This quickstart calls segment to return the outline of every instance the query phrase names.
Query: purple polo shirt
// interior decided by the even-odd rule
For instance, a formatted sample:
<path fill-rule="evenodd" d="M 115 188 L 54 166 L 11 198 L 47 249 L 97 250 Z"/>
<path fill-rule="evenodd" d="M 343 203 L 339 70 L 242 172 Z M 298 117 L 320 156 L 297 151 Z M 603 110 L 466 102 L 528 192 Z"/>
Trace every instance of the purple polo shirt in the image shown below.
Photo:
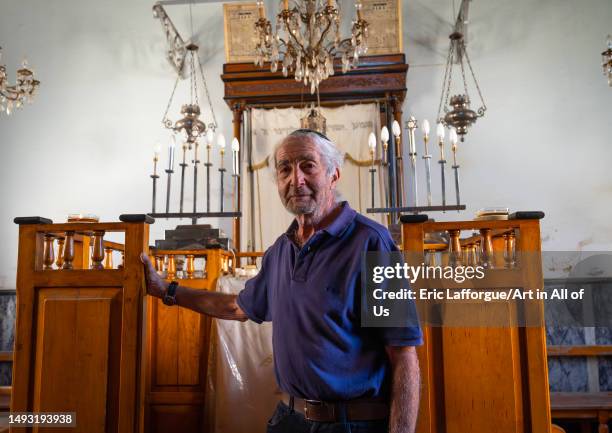
<path fill-rule="evenodd" d="M 345 400 L 362 397 L 389 396 L 390 368 L 384 346 L 412 346 L 422 344 L 421 327 L 387 328 L 361 328 L 360 309 L 362 261 L 363 253 L 369 251 L 398 251 L 385 227 L 359 214 L 343 201 L 341 212 L 328 227 L 316 232 L 301 249 L 287 236 L 298 226 L 295 220 L 287 232 L 279 237 L 264 255 L 260 272 L 257 276 L 247 281 L 245 289 L 239 293 L 237 303 L 250 319 L 258 323 L 265 321 L 273 321 L 273 343 L 276 379 L 282 390 L 296 397 L 328 401 Z"/>

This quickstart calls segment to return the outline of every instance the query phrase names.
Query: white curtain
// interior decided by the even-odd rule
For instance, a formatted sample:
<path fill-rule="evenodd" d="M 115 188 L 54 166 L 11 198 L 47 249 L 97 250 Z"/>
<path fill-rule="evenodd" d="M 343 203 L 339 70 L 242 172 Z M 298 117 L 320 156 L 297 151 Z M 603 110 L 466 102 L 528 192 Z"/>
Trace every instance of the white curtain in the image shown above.
<path fill-rule="evenodd" d="M 242 322 L 223 320 L 213 320 L 211 332 L 211 347 L 207 380 L 206 413 L 208 431 L 215 433 L 265 433 L 267 422 L 280 398 L 280 392 L 276 383 L 273 364 L 272 341 L 272 324 L 268 322 L 259 325 L 252 321 Z M 236 294 L 243 289 L 248 278 L 228 276 L 219 277 L 217 284 L 217 292 Z"/>
<path fill-rule="evenodd" d="M 273 178 L 273 157 L 272 152 L 277 143 L 294 130 L 300 128 L 300 119 L 306 115 L 308 110 L 290 107 L 281 109 L 251 109 L 249 122 L 252 146 L 252 161 L 255 168 L 254 178 L 253 203 L 254 232 L 255 244 L 251 242 L 251 226 L 249 222 L 251 217 L 251 195 L 246 160 L 241 172 L 245 174 L 244 184 L 242 233 L 246 234 L 245 246 L 258 251 L 264 251 L 283 233 L 293 220 L 293 216 L 285 210 L 279 198 Z M 378 139 L 380 128 L 379 104 L 363 104 L 346 105 L 336 108 L 322 108 L 322 114 L 327 120 L 327 129 L 326 134 L 338 147 L 345 156 L 345 162 L 342 169 L 338 188 L 342 196 L 353 208 L 380 223 L 384 223 L 383 215 L 379 214 L 366 214 L 366 209 L 371 207 L 371 195 L 368 138 L 370 132 L 374 132 Z M 382 179 L 380 175 L 380 167 L 377 167 L 375 186 L 375 207 L 382 207 L 381 193 Z M 380 142 L 377 156 L 380 157 Z"/>

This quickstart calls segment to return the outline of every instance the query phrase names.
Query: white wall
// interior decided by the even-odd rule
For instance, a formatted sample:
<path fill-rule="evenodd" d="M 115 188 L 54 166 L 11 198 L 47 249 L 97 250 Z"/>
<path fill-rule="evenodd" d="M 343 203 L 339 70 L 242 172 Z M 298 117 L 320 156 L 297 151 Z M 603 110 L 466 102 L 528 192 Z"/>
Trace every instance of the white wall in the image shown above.
<path fill-rule="evenodd" d="M 516 210 L 544 210 L 547 216 L 542 223 L 543 248 L 550 250 L 573 250 L 584 247 L 604 251 L 612 246 L 612 104 L 612 92 L 601 72 L 600 54 L 605 48 L 605 36 L 612 31 L 612 2 L 608 0 L 589 0 L 580 2 L 565 0 L 519 0 L 510 2 L 473 0 L 469 13 L 468 50 L 488 107 L 485 117 L 480 119 L 468 134 L 460 156 L 462 183 L 462 197 L 468 208 L 464 215 L 471 217 L 478 208 L 500 205 Z M 448 34 L 453 23 L 449 0 L 417 1 L 404 2 L 404 43 L 410 69 L 408 75 L 408 96 L 404 109 L 418 118 L 436 118 L 443 74 L 443 66 L 429 66 L 444 63 L 448 47 Z M 478 101 L 476 92 L 472 90 L 473 109 Z M 452 219 L 458 215 L 450 213 L 438 219 Z"/>
<path fill-rule="evenodd" d="M 25 54 L 43 84 L 34 104 L 8 117 L 0 115 L 0 288 L 14 288 L 18 228 L 11 222 L 14 216 L 39 215 L 61 222 L 71 212 L 95 213 L 104 221 L 115 221 L 120 214 L 149 212 L 152 143 L 165 137 L 159 124 L 175 77 L 164 57 L 165 42 L 159 22 L 152 17 L 150 1 L 0 0 L 0 43 L 4 48 L 4 61 L 14 82 L 14 71 Z M 436 215 L 438 219 L 470 218 L 477 208 L 500 204 L 515 210 L 542 209 L 548 214 L 542 225 L 545 249 L 576 249 L 583 243 L 602 250 L 612 247 L 612 177 L 607 169 L 612 161 L 612 89 L 607 87 L 599 65 L 607 33 L 612 32 L 612 3 L 608 0 L 571 1 L 567 0 L 518 0 L 511 2 L 473 0 L 470 13 L 469 52 L 489 109 L 471 130 L 460 154 L 463 198 L 469 209 L 463 214 Z M 453 12 L 448 0 L 404 1 L 404 46 L 410 66 L 405 113 L 432 120 L 436 114 Z M 222 99 L 223 87 L 219 76 L 224 62 L 222 4 L 194 5 L 195 30 L 221 131 L 231 136 L 231 114 Z M 165 8 L 185 38 L 189 37 L 188 6 L 169 6 Z M 163 229 L 173 227 L 177 221 L 159 221 L 152 227 L 152 239 L 163 237 Z"/>

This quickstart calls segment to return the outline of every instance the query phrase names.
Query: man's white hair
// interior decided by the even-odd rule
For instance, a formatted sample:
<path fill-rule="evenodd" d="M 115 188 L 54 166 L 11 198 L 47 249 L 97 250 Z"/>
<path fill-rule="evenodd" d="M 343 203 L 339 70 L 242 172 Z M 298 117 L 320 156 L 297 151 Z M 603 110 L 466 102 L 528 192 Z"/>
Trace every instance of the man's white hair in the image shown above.
<path fill-rule="evenodd" d="M 276 167 L 277 161 L 276 156 L 279 149 L 290 137 L 306 138 L 312 141 L 315 145 L 326 168 L 326 173 L 329 177 L 336 169 L 340 170 L 344 161 L 344 157 L 343 155 L 332 141 L 324 135 L 313 130 L 305 129 L 298 129 L 289 134 L 286 138 L 280 141 L 275 147 L 273 152 L 274 158 L 274 172 L 276 177 Z"/>

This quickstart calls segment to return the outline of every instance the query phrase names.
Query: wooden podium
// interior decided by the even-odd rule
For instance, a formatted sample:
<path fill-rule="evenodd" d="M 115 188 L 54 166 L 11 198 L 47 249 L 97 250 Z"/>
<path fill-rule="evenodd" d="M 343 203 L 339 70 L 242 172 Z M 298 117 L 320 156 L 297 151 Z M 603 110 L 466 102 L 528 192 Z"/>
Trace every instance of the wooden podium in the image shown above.
<path fill-rule="evenodd" d="M 541 319 L 539 326 L 521 326 L 518 309 L 509 306 L 495 310 L 508 325 L 504 326 L 423 326 L 424 345 L 418 348 L 422 380 L 421 396 L 417 433 L 551 433 L 551 423 L 543 307 L 543 300 L 526 302 L 523 306 L 532 317 Z M 533 218 L 535 213 L 518 213 L 518 218 L 505 221 L 417 222 L 405 222 L 402 226 L 402 248 L 414 262 L 427 263 L 425 255 L 443 251 L 458 258 L 484 260 L 489 262 L 491 278 L 512 283 L 519 287 L 543 287 L 542 272 L 538 262 L 540 255 L 540 232 L 538 219 L 520 219 L 521 216 Z M 532 254 L 530 259 L 509 267 L 507 257 L 512 254 Z M 450 243 L 427 242 L 428 233 L 447 233 Z M 461 238 L 461 231 L 470 233 L 469 238 Z"/>
<path fill-rule="evenodd" d="M 148 250 L 148 216 L 123 215 L 120 223 L 78 223 L 54 224 L 43 218 L 16 218 L 15 222 L 20 225 L 17 279 L 17 321 L 15 338 L 11 412 L 76 412 L 76 427 L 11 427 L 13 432 L 37 431 L 99 433 L 126 433 L 142 431 L 144 408 L 143 363 L 143 327 L 144 307 L 143 268 L 139 255 Z M 115 269 L 104 269 L 105 250 L 104 235 L 108 232 L 124 232 L 123 263 Z M 91 270 L 75 257 L 89 256 L 89 248 L 74 238 L 92 236 Z M 63 238 L 61 269 L 55 262 L 53 241 Z"/>

